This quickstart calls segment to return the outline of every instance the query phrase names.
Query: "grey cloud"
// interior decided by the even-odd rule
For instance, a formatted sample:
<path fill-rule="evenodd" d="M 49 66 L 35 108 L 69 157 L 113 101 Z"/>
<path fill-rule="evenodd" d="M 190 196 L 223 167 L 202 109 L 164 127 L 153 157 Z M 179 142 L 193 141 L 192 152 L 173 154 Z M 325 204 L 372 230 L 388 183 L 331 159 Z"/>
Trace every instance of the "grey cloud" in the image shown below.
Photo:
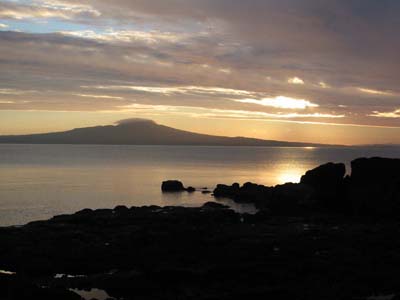
<path fill-rule="evenodd" d="M 7 19 L 14 19 L 18 20 L 27 19 L 45 19 L 52 18 L 70 20 L 74 19 L 78 19 L 83 20 L 87 18 L 97 18 L 100 14 L 99 12 L 89 6 L 80 6 L 76 5 L 71 7 L 55 6 L 53 7 L 40 2 L 35 5 L 23 4 L 16 2 L 0 2 L 0 18 Z"/>

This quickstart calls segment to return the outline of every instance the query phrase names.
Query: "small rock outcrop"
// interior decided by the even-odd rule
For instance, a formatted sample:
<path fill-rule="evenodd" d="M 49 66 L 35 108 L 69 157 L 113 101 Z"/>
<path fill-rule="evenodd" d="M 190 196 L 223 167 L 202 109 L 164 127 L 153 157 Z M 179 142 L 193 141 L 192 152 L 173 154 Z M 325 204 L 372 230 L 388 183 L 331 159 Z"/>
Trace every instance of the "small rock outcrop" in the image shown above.
<path fill-rule="evenodd" d="M 192 193 L 196 191 L 196 189 L 194 187 L 190 186 L 186 189 L 188 191 L 186 192 Z"/>
<path fill-rule="evenodd" d="M 186 190 L 182 182 L 177 180 L 170 180 L 166 181 L 163 181 L 162 183 L 161 190 L 164 192 L 179 192 L 184 191 Z"/>

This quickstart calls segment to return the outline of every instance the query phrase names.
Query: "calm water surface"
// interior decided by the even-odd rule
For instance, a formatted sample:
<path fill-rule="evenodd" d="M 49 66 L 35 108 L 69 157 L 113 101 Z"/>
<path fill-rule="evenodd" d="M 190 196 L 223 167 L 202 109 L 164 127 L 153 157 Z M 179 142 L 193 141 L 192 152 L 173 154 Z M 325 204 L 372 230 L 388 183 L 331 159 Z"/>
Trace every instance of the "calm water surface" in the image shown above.
<path fill-rule="evenodd" d="M 351 148 L 280 148 L 258 147 L 200 147 L 178 146 L 108 146 L 86 145 L 0 145 L 0 226 L 22 224 L 34 220 L 45 219 L 58 214 L 69 213 L 85 208 L 111 208 L 117 205 L 137 206 L 153 204 L 158 205 L 175 205 L 196 206 L 212 199 L 210 195 L 204 195 L 199 192 L 192 194 L 183 193 L 177 194 L 161 194 L 160 183 L 167 179 L 180 179 L 187 186 L 214 188 L 217 183 L 252 182 L 268 185 L 299 181 L 301 175 L 306 171 L 328 161 L 344 162 L 349 166 L 350 161 L 357 157 L 368 156 L 400 157 L 400 148 L 391 147 Z M 244 210 L 251 210 L 251 207 L 235 207 Z"/>

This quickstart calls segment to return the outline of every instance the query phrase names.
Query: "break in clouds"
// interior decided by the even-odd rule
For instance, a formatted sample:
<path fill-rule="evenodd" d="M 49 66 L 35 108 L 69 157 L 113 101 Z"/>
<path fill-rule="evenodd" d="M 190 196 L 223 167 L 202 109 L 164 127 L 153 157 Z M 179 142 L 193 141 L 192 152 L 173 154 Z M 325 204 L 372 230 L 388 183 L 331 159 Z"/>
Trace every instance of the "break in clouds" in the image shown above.
<path fill-rule="evenodd" d="M 400 127 L 400 34 L 400 2 L 396 0 L 252 0 L 248 1 L 230 0 L 113 0 L 49 0 L 13 1 L 0 1 L 0 110 L 136 112 L 156 111 L 161 114 L 183 114 L 206 118 L 228 118 L 328 123 L 391 127 Z"/>

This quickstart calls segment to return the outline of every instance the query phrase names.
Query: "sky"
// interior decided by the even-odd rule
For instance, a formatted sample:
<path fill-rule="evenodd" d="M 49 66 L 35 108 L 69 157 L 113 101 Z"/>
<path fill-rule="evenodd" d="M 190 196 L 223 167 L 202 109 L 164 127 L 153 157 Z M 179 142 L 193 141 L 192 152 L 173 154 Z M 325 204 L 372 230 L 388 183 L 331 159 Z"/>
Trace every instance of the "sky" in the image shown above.
<path fill-rule="evenodd" d="M 77 127 L 111 124 L 120 119 L 136 117 L 152 119 L 161 124 L 197 132 L 231 136 L 244 136 L 279 140 L 350 144 L 400 143 L 400 0 L 124 0 L 0 0 L 0 134 L 23 134 L 65 130 Z"/>

